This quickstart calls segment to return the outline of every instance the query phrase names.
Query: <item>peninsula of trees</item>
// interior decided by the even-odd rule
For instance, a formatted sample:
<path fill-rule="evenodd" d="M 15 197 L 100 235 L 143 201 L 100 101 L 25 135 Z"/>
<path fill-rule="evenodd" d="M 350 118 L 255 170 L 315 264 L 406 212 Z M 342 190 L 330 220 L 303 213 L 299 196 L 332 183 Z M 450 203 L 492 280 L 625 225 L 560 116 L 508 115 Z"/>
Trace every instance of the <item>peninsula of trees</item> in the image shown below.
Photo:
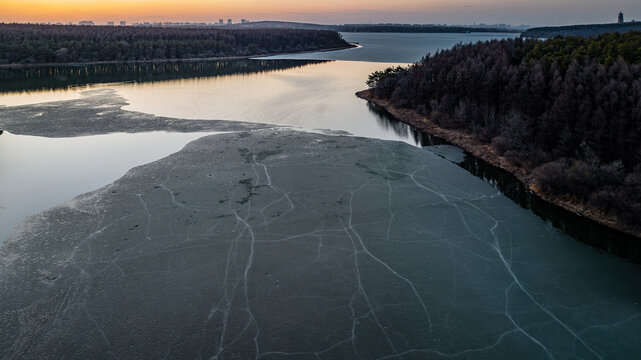
<path fill-rule="evenodd" d="M 351 46 L 336 32 L 324 30 L 268 29 L 254 29 L 236 30 L 192 28 L 155 28 L 133 27 L 42 25 L 20 24 L 0 24 L 0 64 L 84 63 L 91 62 L 165 60 L 176 59 L 239 57 L 292 52 L 313 51 L 347 47 Z"/>
<path fill-rule="evenodd" d="M 525 184 L 546 199 L 610 225 L 637 235 L 641 232 L 641 32 L 629 32 L 625 34 L 606 34 L 591 38 L 559 37 L 546 41 L 513 39 L 458 46 L 426 57 L 409 68 L 391 68 L 371 75 L 368 83 L 372 88 L 367 95 L 384 101 L 392 109 L 400 109 L 442 129 L 448 129 L 472 139 L 490 157 L 502 159 L 492 162 L 516 174 Z"/>

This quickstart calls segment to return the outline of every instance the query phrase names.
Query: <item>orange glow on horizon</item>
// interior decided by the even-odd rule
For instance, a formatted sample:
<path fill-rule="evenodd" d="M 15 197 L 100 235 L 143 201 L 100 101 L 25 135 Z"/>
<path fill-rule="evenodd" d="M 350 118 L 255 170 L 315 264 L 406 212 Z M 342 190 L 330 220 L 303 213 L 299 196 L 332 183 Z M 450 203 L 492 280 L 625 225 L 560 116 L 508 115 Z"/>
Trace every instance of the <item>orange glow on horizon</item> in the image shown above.
<path fill-rule="evenodd" d="M 331 24 L 392 22 L 469 24 L 482 22 L 490 24 L 503 23 L 511 24 L 548 25 L 591 23 L 602 23 L 615 21 L 617 12 L 621 10 L 626 14 L 626 18 L 637 19 L 641 18 L 641 3 L 637 0 L 561 0 L 552 2 L 546 1 L 516 0 L 302 0 L 0 0 L 0 22 L 59 22 L 63 23 L 90 20 L 102 25 L 109 21 L 148 22 L 183 21 L 214 23 L 220 18 L 239 21 L 242 17 L 253 21 L 274 20 L 310 22 Z"/>
<path fill-rule="evenodd" d="M 341 0 L 309 1 L 287 0 L 266 0 L 262 1 L 250 0 L 178 0 L 98 0 L 94 1 L 78 0 L 0 0 L 0 21 L 9 22 L 40 22 L 44 21 L 61 22 L 88 20 L 99 22 L 124 20 L 135 21 L 203 21 L 213 22 L 219 18 L 242 17 L 264 20 L 260 15 L 269 16 L 276 20 L 281 13 L 283 19 L 296 14 L 333 13 L 344 11 L 350 12 L 371 11 L 409 11 L 419 8 L 425 8 L 427 3 L 433 4 L 437 1 L 398 0 L 394 3 L 372 0 L 356 0 L 348 2 Z"/>

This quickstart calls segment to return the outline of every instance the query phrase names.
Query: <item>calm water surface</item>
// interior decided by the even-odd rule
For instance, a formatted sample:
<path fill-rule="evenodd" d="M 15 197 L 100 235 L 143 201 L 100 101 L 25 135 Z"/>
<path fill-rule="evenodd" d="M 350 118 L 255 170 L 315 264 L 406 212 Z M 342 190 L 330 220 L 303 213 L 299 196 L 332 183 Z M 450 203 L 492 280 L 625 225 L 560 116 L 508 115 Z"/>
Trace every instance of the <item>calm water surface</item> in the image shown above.
<path fill-rule="evenodd" d="M 390 121 L 353 94 L 365 87 L 364 81 L 371 72 L 400 63 L 414 63 L 427 53 L 450 47 L 461 42 L 466 43 L 510 36 L 515 34 L 380 34 L 344 33 L 345 40 L 360 43 L 360 48 L 333 52 L 287 55 L 256 60 L 227 61 L 214 63 L 132 66 L 97 66 L 57 70 L 49 68 L 3 72 L 2 76 L 16 91 L 0 93 L 0 106 L 13 106 L 82 98 L 84 90 L 106 88 L 113 89 L 128 101 L 127 110 L 178 118 L 236 120 L 293 126 L 308 130 L 327 129 L 346 132 L 358 136 L 401 141 L 420 146 L 421 138 L 406 125 Z M 63 139 L 49 139 L 16 135 L 5 133 L 0 139 L 0 242 L 21 219 L 82 193 L 112 182 L 133 166 L 141 165 L 176 151 L 203 134 L 181 134 L 151 133 L 132 135 L 119 134 Z M 52 83 L 46 73 L 60 74 Z"/>
<path fill-rule="evenodd" d="M 356 135 L 418 144 L 409 127 L 403 124 L 391 124 L 382 116 L 369 108 L 366 102 L 355 97 L 353 93 L 363 89 L 368 74 L 394 64 L 415 62 L 427 53 L 450 47 L 457 43 L 504 37 L 512 34 L 363 34 L 344 33 L 345 40 L 360 43 L 361 48 L 342 51 L 279 56 L 277 61 L 254 60 L 174 69 L 180 65 L 152 68 L 100 66 L 59 71 L 61 77 L 53 82 L 39 75 L 56 71 L 49 68 L 14 73 L 3 72 L 4 84 L 11 83 L 15 91 L 0 94 L 0 107 L 76 99 L 87 89 L 112 88 L 129 102 L 128 110 L 180 118 L 236 120 L 295 126 L 305 129 L 328 129 L 347 132 Z M 116 180 L 130 168 L 166 156 L 203 134 L 184 135 L 159 133 L 131 135 L 118 134 L 72 139 L 48 139 L 6 134 L 0 138 L 0 241 L 6 237 L 20 220 L 63 201 Z M 300 60 L 350 60 L 318 63 Z M 186 72 L 192 78 L 183 78 Z"/>
<path fill-rule="evenodd" d="M 94 190 L 120 177 L 129 169 L 158 159 L 180 150 L 187 143 L 207 134 L 195 133 L 191 134 L 177 133 L 154 132 L 141 134 L 115 134 L 84 137 L 57 139 L 14 135 L 6 132 L 0 138 L 0 214 L 0 239 L 4 239 L 21 219 L 25 217 L 69 199 L 76 195 Z"/>
<path fill-rule="evenodd" d="M 370 109 L 366 102 L 354 96 L 355 92 L 363 89 L 368 74 L 390 64 L 366 62 L 332 62 L 317 64 L 300 63 L 304 66 L 288 70 L 138 83 L 114 83 L 45 91 L 21 92 L 0 95 L 0 106 L 14 106 L 75 99 L 88 95 L 84 92 L 89 89 L 113 89 L 130 103 L 124 109 L 158 115 L 179 118 L 247 121 L 299 127 L 307 130 L 326 129 L 348 132 L 355 135 L 415 143 L 408 126 L 400 124 L 392 126 L 380 115 Z M 124 174 L 129 168 L 156 160 L 176 151 L 189 142 L 204 135 L 150 133 L 133 135 L 118 134 L 62 139 L 35 138 L 6 133 L 0 137 L 0 189 L 0 203 L 2 214 L 0 221 L 0 239 L 5 238 L 20 220 L 82 193 L 112 182 Z"/>

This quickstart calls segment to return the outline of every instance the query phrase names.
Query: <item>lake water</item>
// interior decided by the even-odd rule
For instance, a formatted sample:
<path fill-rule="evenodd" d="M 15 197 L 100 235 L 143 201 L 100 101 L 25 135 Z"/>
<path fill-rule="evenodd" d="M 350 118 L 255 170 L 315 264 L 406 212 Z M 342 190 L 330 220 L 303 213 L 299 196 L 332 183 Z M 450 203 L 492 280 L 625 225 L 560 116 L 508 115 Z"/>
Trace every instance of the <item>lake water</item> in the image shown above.
<path fill-rule="evenodd" d="M 31 268 L 34 288 L 51 286 L 61 277 L 75 292 L 59 321 L 77 320 L 77 336 L 87 336 L 87 346 L 105 354 L 133 354 L 112 335 L 128 330 L 143 334 L 150 329 L 119 328 L 129 319 L 139 315 L 128 310 L 146 302 L 164 310 L 152 316 L 179 313 L 186 318 L 206 308 L 204 317 L 184 322 L 191 334 L 205 333 L 211 319 L 222 332 L 218 354 L 242 341 L 257 347 L 253 357 L 348 358 L 362 355 L 366 358 L 504 358 L 510 354 L 526 358 L 634 358 L 639 349 L 641 322 L 641 295 L 635 284 L 640 267 L 580 243 L 500 193 L 507 189 L 462 153 L 393 120 L 354 96 L 372 71 L 417 61 L 424 55 L 459 43 L 511 36 L 507 34 L 343 34 L 348 41 L 360 43 L 357 49 L 249 60 L 137 67 L 119 66 L 82 67 L 60 71 L 55 82 L 48 80 L 52 69 L 0 71 L 11 87 L 0 95 L 0 126 L 9 130 L 0 136 L 0 243 L 23 218 L 109 184 L 137 165 L 124 179 L 69 206 L 80 211 L 66 217 L 61 206 L 32 219 L 39 226 L 21 228 L 48 250 L 54 239 L 79 238 L 79 244 L 61 259 L 54 254 L 47 266 Z M 105 117 L 138 113 L 178 119 L 227 120 L 296 128 L 300 133 L 270 129 L 253 136 L 218 135 L 199 140 L 189 152 L 144 165 L 176 152 L 192 140 L 231 129 L 132 132 L 130 127 L 111 128 L 99 119 L 90 123 L 65 118 L 66 112 L 83 115 L 82 104 L 105 110 Z M 3 124 L 3 113 L 31 122 L 50 115 L 62 124 L 75 124 L 67 132 L 54 124 L 48 134 L 18 123 L 13 129 Z M 171 356 L 185 339 L 171 329 L 158 332 L 168 350 L 153 356 Z M 230 248 L 216 248 L 209 256 L 203 239 L 236 237 Z M 65 289 L 36 306 L 61 309 L 68 296 Z M 258 353 L 259 322 L 267 327 L 270 351 Z M 129 208 L 121 209 L 108 199 L 130 191 Z M 372 139 L 327 139 L 322 130 Z M 488 177 L 494 188 L 441 158 L 460 163 L 477 176 Z M 207 195 L 196 191 L 209 177 L 219 182 Z M 202 282 L 222 285 L 201 295 L 195 288 Z M 234 341 L 224 339 L 228 327 L 243 330 Z M 299 352 L 279 345 L 279 339 L 294 339 Z M 148 124 L 149 115 L 131 116 L 132 124 Z M 202 161 L 213 170 L 197 168 L 192 179 L 190 167 Z M 257 305 L 260 297 L 268 307 L 253 313 L 249 304 Z M 143 230 L 138 243 L 128 243 L 133 233 Z M 203 158 L 200 154 L 213 149 L 219 155 Z M 216 260 L 216 269 L 207 268 L 208 256 Z M 240 207 L 230 214 L 225 207 L 229 203 Z M 271 284 L 248 290 L 249 276 L 252 284 Z M 254 253 L 254 240 L 266 243 Z M 4 284 L 0 275 L 0 289 L 20 289 Z M 423 333 L 427 314 L 430 337 Z M 167 318 L 163 325 L 183 326 Z M 196 275 L 175 280 L 176 273 Z M 14 299 L 0 294 L 0 299 L 12 304 Z M 242 320 L 227 320 L 228 312 Z M 201 207 L 203 199 L 215 207 Z M 110 211 L 96 216 L 105 205 Z M 222 159 L 243 159 L 227 164 Z M 249 147 L 266 148 L 249 153 Z M 121 219 L 137 218 L 121 225 Z M 319 161 L 312 167 L 306 159 Z"/>
<path fill-rule="evenodd" d="M 329 62 L 320 64 L 310 64 L 290 70 L 138 83 L 113 83 L 79 88 L 0 95 L 0 104 L 11 106 L 82 98 L 85 91 L 108 88 L 125 98 L 129 104 L 123 109 L 176 118 L 247 121 L 300 127 L 304 129 L 328 129 L 348 132 L 355 135 L 415 143 L 409 127 L 401 124 L 393 126 L 379 114 L 370 110 L 366 102 L 353 95 L 365 87 L 363 80 L 373 71 L 384 68 L 390 64 L 367 62 Z M 19 221 L 23 218 L 86 191 L 105 185 L 121 176 L 129 168 L 149 162 L 174 152 L 191 140 L 201 136 L 197 134 L 176 136 L 169 145 L 165 139 L 171 137 L 160 133 L 146 133 L 123 136 L 118 134 L 106 135 L 97 138 L 89 137 L 83 142 L 77 138 L 49 139 L 23 137 L 17 134 L 7 134 L 0 136 L 2 150 L 0 182 L 5 196 L 0 196 L 0 205 L 5 216 L 0 219 L 0 237 L 4 238 Z M 123 152 L 104 151 L 110 148 L 122 148 L 137 155 L 126 157 L 119 167 L 95 167 L 90 174 L 92 181 L 83 182 L 86 176 L 76 177 L 78 173 L 85 172 L 86 164 L 117 163 L 123 159 Z M 23 173 L 24 168 L 41 169 L 55 167 L 59 170 L 46 173 L 46 177 Z M 33 149 L 28 153 L 49 154 L 53 157 L 37 155 L 25 160 L 24 155 L 16 156 L 14 152 L 20 153 L 25 148 Z M 52 154 L 73 153 L 76 160 L 62 162 Z M 46 196 L 31 197 L 27 202 L 28 194 L 50 188 Z"/>
<path fill-rule="evenodd" d="M 371 72 L 389 67 L 417 61 L 427 53 L 450 47 L 459 42 L 473 42 L 516 35 L 512 34 L 362 34 L 344 33 L 345 40 L 360 43 L 360 48 L 356 49 L 310 54 L 281 55 L 270 61 L 265 58 L 255 60 L 227 61 L 201 64 L 126 66 L 93 66 L 62 71 L 51 68 L 18 71 L 0 70 L 4 86 L 11 86 L 12 91 L 6 88 L 0 95 L 0 107 L 33 104 L 82 98 L 83 91 L 108 88 L 114 90 L 128 101 L 127 110 L 177 118 L 245 121 L 294 126 L 306 129 L 328 129 L 348 132 L 354 135 L 419 144 L 409 126 L 391 122 L 368 106 L 366 102 L 355 97 L 354 93 L 365 88 L 365 81 Z M 78 139 L 34 139 L 11 134 L 4 135 L 0 160 L 0 187 L 4 195 L 0 195 L 0 243 L 21 219 L 86 191 L 105 185 L 121 176 L 128 168 L 145 163 L 171 153 L 198 136 L 176 136 L 168 145 L 163 134 L 147 133 L 124 137 L 115 134 L 84 142 Z M 56 161 L 57 157 L 14 155 L 24 148 L 31 148 L 30 154 L 74 154 L 75 161 Z M 115 167 L 94 167 L 89 176 L 76 176 L 85 171 L 87 164 L 116 163 L 122 164 Z M 45 178 L 21 169 L 43 169 L 57 166 L 58 171 L 48 172 Z M 104 151 L 109 148 L 120 148 L 121 144 L 136 156 L 123 157 L 121 152 Z M 145 146 L 135 146 L 135 139 L 144 139 Z M 28 197 L 31 192 L 43 193 L 47 188 L 46 195 Z M 58 76 L 54 82 L 50 76 L 55 70 Z M 22 156 L 21 162 L 13 160 Z"/>

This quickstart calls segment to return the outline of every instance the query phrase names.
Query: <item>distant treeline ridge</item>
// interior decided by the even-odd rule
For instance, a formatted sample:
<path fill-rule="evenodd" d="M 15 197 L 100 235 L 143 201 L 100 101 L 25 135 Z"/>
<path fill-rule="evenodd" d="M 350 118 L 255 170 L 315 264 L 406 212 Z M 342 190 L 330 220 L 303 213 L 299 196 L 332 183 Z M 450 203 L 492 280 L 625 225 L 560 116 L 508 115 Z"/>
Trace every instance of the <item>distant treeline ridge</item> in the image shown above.
<path fill-rule="evenodd" d="M 628 22 L 621 24 L 616 23 L 608 24 L 599 24 L 577 25 L 550 27 L 543 27 L 531 28 L 523 32 L 521 36 L 528 38 L 552 38 L 556 36 L 571 36 L 592 37 L 607 33 L 612 33 L 616 32 L 621 33 L 625 33 L 629 31 L 641 31 L 641 22 Z"/>
<path fill-rule="evenodd" d="M 520 32 L 519 30 L 502 28 L 485 28 L 477 27 L 455 26 L 423 25 L 408 25 L 404 24 L 394 25 L 395 24 L 385 25 L 353 24 L 348 24 L 344 25 L 339 25 L 334 28 L 336 31 L 345 32 L 368 32 L 375 33 L 379 32 L 394 33 L 482 33 L 486 32 L 499 33 L 516 33 Z"/>

